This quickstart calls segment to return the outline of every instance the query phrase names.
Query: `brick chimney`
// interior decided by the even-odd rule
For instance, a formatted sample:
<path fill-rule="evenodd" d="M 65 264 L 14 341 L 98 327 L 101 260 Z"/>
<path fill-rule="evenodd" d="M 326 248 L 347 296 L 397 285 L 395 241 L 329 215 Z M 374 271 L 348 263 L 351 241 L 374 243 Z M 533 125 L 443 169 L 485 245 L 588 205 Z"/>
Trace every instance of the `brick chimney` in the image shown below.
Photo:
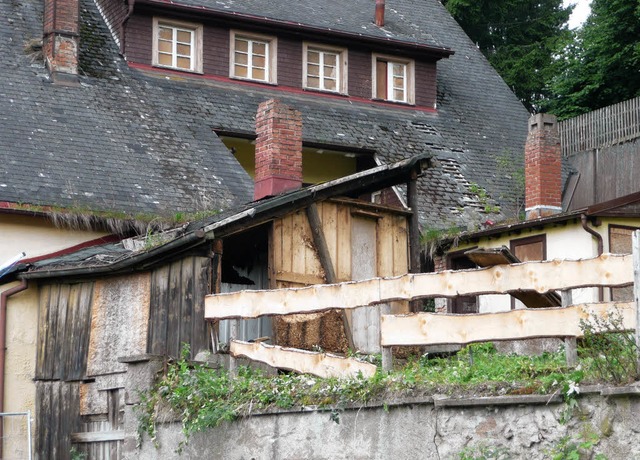
<path fill-rule="evenodd" d="M 375 24 L 380 27 L 384 26 L 385 6 L 385 0 L 376 0 L 375 9 Z"/>
<path fill-rule="evenodd" d="M 548 114 L 535 114 L 529 120 L 529 129 L 525 149 L 525 205 L 526 219 L 532 219 L 553 215 L 562 211 L 561 149 L 556 117 Z"/>
<path fill-rule="evenodd" d="M 79 32 L 79 0 L 44 0 L 43 51 L 46 64 L 55 81 L 75 81 L 78 66 Z"/>
<path fill-rule="evenodd" d="M 276 195 L 302 187 L 302 118 L 299 112 L 275 99 L 271 99 L 259 104 L 256 120 L 255 175 L 254 200 Z"/>

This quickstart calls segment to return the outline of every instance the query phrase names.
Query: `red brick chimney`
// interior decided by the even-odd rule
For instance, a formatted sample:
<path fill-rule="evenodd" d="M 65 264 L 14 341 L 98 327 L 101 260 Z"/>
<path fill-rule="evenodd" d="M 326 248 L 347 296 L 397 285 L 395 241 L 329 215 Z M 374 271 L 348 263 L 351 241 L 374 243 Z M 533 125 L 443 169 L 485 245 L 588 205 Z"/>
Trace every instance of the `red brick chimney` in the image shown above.
<path fill-rule="evenodd" d="M 380 27 L 384 26 L 385 6 L 385 0 L 376 0 L 375 11 L 375 24 Z"/>
<path fill-rule="evenodd" d="M 77 75 L 79 39 L 79 0 L 44 0 L 43 50 L 46 64 L 54 79 L 60 74 Z"/>
<path fill-rule="evenodd" d="M 527 219 L 533 219 L 552 215 L 562 211 L 561 149 L 556 117 L 548 114 L 535 114 L 529 120 L 529 130 L 525 148 L 525 210 Z"/>
<path fill-rule="evenodd" d="M 256 120 L 255 175 L 254 196 L 255 200 L 300 188 L 302 184 L 302 118 L 299 112 L 275 99 L 271 99 L 259 104 Z"/>

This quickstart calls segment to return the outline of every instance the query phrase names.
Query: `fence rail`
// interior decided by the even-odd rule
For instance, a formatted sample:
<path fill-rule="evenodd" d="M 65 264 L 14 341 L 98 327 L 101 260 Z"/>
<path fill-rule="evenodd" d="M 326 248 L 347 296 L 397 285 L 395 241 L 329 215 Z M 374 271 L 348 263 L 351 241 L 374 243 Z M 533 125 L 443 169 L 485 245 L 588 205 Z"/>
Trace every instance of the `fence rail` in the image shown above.
<path fill-rule="evenodd" d="M 609 106 L 563 121 L 558 124 L 563 156 L 569 156 L 577 153 L 627 142 L 640 137 L 640 97 Z"/>
<path fill-rule="evenodd" d="M 410 274 L 394 278 L 379 278 L 363 281 L 295 288 L 212 295 L 205 298 L 205 318 L 215 321 L 226 318 L 253 318 L 265 315 L 281 315 L 386 304 L 383 313 L 388 313 L 388 302 L 395 300 L 410 300 L 418 298 L 517 292 L 525 290 L 544 292 L 594 286 L 634 285 L 634 302 L 589 304 L 561 308 L 525 309 L 498 313 L 463 315 L 450 315 L 421 313 L 405 315 L 380 314 L 380 339 L 384 369 L 391 369 L 391 346 L 410 345 L 465 344 L 475 342 L 498 340 L 514 340 L 537 337 L 577 337 L 581 335 L 580 320 L 587 320 L 590 315 L 604 316 L 615 309 L 621 314 L 623 327 L 628 330 L 636 329 L 636 342 L 640 345 L 640 257 L 640 230 L 633 233 L 633 255 L 617 255 L 605 254 L 596 258 L 576 261 L 558 260 L 497 266 L 489 268 L 422 274 Z M 351 375 L 358 365 L 355 361 L 343 358 L 329 357 L 325 354 L 231 341 L 231 356 L 246 356 L 272 365 L 323 376 L 336 374 Z"/>

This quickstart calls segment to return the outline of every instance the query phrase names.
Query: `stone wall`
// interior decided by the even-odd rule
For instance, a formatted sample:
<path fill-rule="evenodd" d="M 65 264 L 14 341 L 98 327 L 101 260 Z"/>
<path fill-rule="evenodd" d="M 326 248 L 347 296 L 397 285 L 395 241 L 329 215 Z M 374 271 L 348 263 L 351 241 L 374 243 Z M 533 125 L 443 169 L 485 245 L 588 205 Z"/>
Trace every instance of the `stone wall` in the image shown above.
<path fill-rule="evenodd" d="M 127 443 L 124 459 L 178 458 L 183 459 L 379 459 L 459 459 L 462 452 L 470 453 L 482 447 L 502 450 L 507 458 L 525 458 L 529 460 L 550 458 L 551 450 L 558 447 L 566 435 L 579 442 L 585 437 L 594 436 L 599 440 L 591 453 L 603 453 L 608 459 L 640 458 L 640 425 L 637 421 L 640 405 L 640 387 L 585 389 L 578 399 L 578 405 L 567 418 L 567 407 L 558 396 L 530 395 L 467 399 L 452 399 L 444 396 L 399 402 L 385 406 L 355 407 L 335 412 L 306 410 L 257 415 L 193 435 L 183 447 L 180 455 L 176 452 L 184 438 L 180 424 L 169 422 L 158 426 L 157 447 L 148 439 L 144 439 L 140 447 L 134 442 Z"/>

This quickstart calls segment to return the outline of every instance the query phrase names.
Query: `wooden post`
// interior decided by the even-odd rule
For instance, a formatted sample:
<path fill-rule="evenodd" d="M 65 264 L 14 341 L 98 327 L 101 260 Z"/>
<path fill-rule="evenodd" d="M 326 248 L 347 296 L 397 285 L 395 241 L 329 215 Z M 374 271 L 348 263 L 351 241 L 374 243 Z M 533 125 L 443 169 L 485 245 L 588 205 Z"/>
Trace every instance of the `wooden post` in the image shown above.
<path fill-rule="evenodd" d="M 409 223 L 409 245 L 410 273 L 420 273 L 420 234 L 418 208 L 417 176 L 417 171 L 413 170 L 411 173 L 409 182 L 407 184 L 407 202 L 412 212 Z M 422 303 L 419 299 L 418 301 L 410 301 L 410 308 L 412 312 L 418 312 Z"/>
<path fill-rule="evenodd" d="M 239 326 L 239 320 L 237 319 L 230 320 L 229 345 L 229 350 L 231 347 L 231 341 L 237 339 Z M 234 377 L 237 376 L 237 362 L 235 357 L 229 352 L 229 374 Z"/>
<path fill-rule="evenodd" d="M 392 348 L 382 346 L 382 340 L 380 340 L 381 345 L 382 361 L 382 367 L 385 372 L 390 372 L 393 368 L 393 363 Z M 391 308 L 389 303 L 380 305 L 380 319 L 384 315 L 391 313 Z M 382 329 L 380 326 L 380 331 Z"/>
<path fill-rule="evenodd" d="M 337 282 L 334 266 L 328 248 L 322 227 L 322 222 L 320 218 L 316 204 L 312 203 L 306 208 L 306 212 L 315 246 L 322 267 L 325 274 L 326 283 L 333 284 Z M 349 348 L 353 350 L 355 349 L 351 330 L 349 326 L 345 310 L 341 310 L 341 314 L 343 325 Z"/>
<path fill-rule="evenodd" d="M 215 239 L 212 243 L 212 263 L 210 291 L 215 294 L 221 293 L 221 276 L 222 264 L 223 244 L 223 240 L 219 239 Z M 217 353 L 219 350 L 219 321 L 215 320 L 209 324 L 211 335 L 213 353 Z"/>
<path fill-rule="evenodd" d="M 632 240 L 633 266 L 634 280 L 633 290 L 635 305 L 635 318 L 636 320 L 635 333 L 637 360 L 637 375 L 640 375 L 640 230 L 633 231 Z"/>
<path fill-rule="evenodd" d="M 577 364 L 577 339 L 574 337 L 567 337 L 564 339 L 565 349 L 565 354 L 567 366 L 571 368 L 575 367 Z"/>

